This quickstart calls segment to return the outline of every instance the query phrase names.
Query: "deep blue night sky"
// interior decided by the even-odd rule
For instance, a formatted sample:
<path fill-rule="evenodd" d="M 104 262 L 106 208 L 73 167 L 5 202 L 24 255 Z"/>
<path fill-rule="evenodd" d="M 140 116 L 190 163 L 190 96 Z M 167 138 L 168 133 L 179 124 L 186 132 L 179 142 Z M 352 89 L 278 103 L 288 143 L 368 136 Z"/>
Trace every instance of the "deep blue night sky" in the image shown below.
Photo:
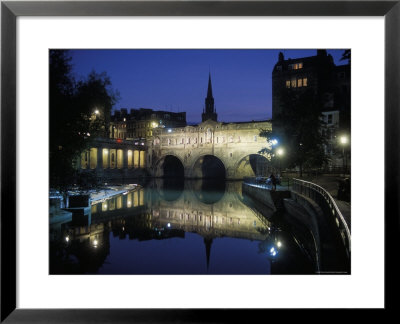
<path fill-rule="evenodd" d="M 316 50 L 244 50 L 70 50 L 73 59 L 74 73 L 77 78 L 84 78 L 93 70 L 99 73 L 106 72 L 110 77 L 114 88 L 120 92 L 120 100 L 114 108 L 151 108 L 156 110 L 179 111 L 187 111 L 187 123 L 197 123 L 201 121 L 201 115 L 206 95 L 209 70 L 211 73 L 214 98 L 219 122 L 259 120 L 271 118 L 272 100 L 272 70 L 278 59 L 278 52 L 283 51 L 285 59 L 311 56 L 316 55 Z M 344 50 L 328 50 L 337 65 L 347 63 L 339 60 Z"/>

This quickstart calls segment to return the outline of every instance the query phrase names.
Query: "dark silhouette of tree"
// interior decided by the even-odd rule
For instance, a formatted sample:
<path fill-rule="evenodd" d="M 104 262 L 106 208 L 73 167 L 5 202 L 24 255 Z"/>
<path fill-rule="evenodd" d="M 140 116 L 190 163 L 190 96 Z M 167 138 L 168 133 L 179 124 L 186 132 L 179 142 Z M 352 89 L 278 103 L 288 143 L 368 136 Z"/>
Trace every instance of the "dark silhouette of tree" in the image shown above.
<path fill-rule="evenodd" d="M 272 132 L 266 131 L 261 131 L 260 136 L 266 137 L 272 139 L 278 139 L 279 143 L 271 148 L 266 148 L 259 152 L 270 154 L 273 161 L 279 158 L 282 166 L 290 168 L 299 167 L 301 177 L 304 169 L 320 167 L 328 161 L 324 148 L 326 141 L 325 135 L 320 131 L 323 124 L 321 117 L 319 100 L 315 94 L 311 89 L 302 92 L 292 91 L 289 88 L 284 95 L 284 105 L 285 109 L 273 121 L 273 128 Z M 279 148 L 284 148 L 284 154 L 281 158 L 277 156 L 276 151 Z"/>
<path fill-rule="evenodd" d="M 351 51 L 350 49 L 346 49 L 342 54 L 342 58 L 341 56 L 340 61 L 348 60 L 349 65 L 351 62 Z"/>
<path fill-rule="evenodd" d="M 50 95 L 50 103 L 49 107 L 50 117 L 50 139 L 49 143 L 50 159 L 50 186 L 63 191 L 75 180 L 75 168 L 74 163 L 82 151 L 86 149 L 94 138 L 108 135 L 108 126 L 111 109 L 117 100 L 118 96 L 111 87 L 111 81 L 105 73 L 99 74 L 93 72 L 84 80 L 76 81 L 72 74 L 71 55 L 65 50 L 50 50 L 50 83 L 49 87 Z"/>

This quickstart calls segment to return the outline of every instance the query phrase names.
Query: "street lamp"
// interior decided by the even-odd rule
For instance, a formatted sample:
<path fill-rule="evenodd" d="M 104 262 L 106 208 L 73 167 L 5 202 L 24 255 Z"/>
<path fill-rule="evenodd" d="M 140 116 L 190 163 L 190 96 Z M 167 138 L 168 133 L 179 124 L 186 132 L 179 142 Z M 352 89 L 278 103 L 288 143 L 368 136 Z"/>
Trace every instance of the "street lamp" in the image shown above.
<path fill-rule="evenodd" d="M 342 152 L 343 168 L 343 172 L 345 175 L 345 171 L 347 166 L 345 162 L 345 147 L 347 146 L 348 142 L 348 137 L 345 135 L 341 135 L 339 139 L 340 143 L 342 146 Z"/>
<path fill-rule="evenodd" d="M 282 147 L 278 147 L 280 148 L 277 148 L 276 153 L 278 155 L 279 159 L 279 174 L 281 178 L 281 159 L 285 152 L 283 148 Z"/>

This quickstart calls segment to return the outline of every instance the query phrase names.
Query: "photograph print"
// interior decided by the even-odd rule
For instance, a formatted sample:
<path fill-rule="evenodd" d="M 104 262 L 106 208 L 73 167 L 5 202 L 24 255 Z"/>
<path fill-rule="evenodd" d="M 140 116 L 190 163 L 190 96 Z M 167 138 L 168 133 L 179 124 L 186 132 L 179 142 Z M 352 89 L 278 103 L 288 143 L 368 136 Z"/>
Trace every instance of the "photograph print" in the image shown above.
<path fill-rule="evenodd" d="M 49 49 L 49 274 L 126 275 L 296 275 L 351 274 L 351 49 Z"/>

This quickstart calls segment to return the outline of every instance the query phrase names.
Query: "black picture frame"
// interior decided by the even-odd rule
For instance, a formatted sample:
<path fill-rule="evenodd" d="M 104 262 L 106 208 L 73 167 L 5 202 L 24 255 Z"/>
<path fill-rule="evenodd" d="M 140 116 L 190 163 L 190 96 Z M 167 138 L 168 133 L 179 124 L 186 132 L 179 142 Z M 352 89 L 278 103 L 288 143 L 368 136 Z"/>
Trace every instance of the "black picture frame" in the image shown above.
<path fill-rule="evenodd" d="M 212 310 L 163 309 L 16 309 L 16 178 L 16 145 L 17 141 L 16 108 L 16 17 L 21 16 L 384 16 L 385 22 L 385 194 L 385 309 L 391 309 L 395 302 L 389 298 L 394 291 L 396 276 L 394 269 L 388 263 L 391 257 L 397 255 L 396 244 L 389 244 L 399 233 L 399 151 L 400 57 L 400 0 L 390 1 L 293 1 L 116 1 L 65 2 L 61 1 L 2 1 L 1 6 L 1 321 L 7 323 L 83 323 L 172 322 L 236 322 L 238 312 L 252 312 L 251 317 L 255 319 L 259 315 L 265 315 L 263 309 L 243 310 L 216 309 Z"/>

